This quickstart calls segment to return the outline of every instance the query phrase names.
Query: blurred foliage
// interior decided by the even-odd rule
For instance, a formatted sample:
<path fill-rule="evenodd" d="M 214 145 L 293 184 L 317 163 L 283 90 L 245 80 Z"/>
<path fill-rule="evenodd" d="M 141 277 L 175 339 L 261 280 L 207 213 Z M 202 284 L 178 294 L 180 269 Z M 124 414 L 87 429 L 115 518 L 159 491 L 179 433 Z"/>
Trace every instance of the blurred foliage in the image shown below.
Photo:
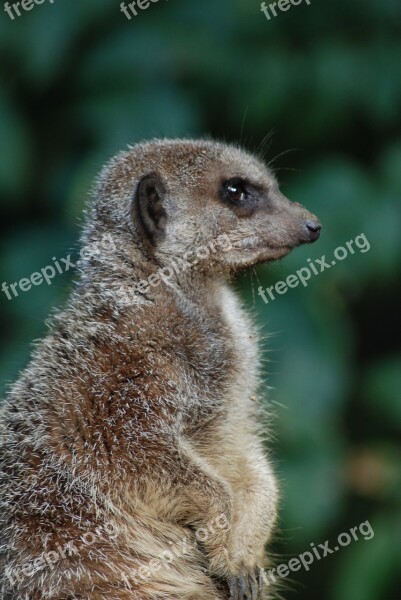
<path fill-rule="evenodd" d="M 399 0 L 364 0 L 303 3 L 267 22 L 256 0 L 173 0 L 152 5 L 129 22 L 120 11 L 118 0 L 57 1 L 47 2 L 11 22 L 4 12 L 0 19 L 1 84 L 0 105 L 0 184 L 3 210 L 0 241 L 2 281 L 13 283 L 75 249 L 82 209 L 89 186 L 105 159 L 132 142 L 155 136 L 212 136 L 241 143 L 252 150 L 261 151 L 275 169 L 285 194 L 316 212 L 325 226 L 319 244 L 298 249 L 280 263 L 262 267 L 238 280 L 239 287 L 266 334 L 274 333 L 266 342 L 269 395 L 277 432 L 273 445 L 284 498 L 276 549 L 283 561 L 368 519 L 376 532 L 372 541 L 359 541 L 292 577 L 298 600 L 400 600 L 397 576 L 400 566 L 401 516 L 400 434 L 401 430 L 400 266 L 401 250 L 401 5 Z M 3 390 L 27 361 L 30 341 L 45 333 L 44 319 L 52 307 L 62 302 L 69 289 L 69 276 L 62 276 L 9 300 L 1 293 L 2 347 L 0 369 Z M 364 232 L 371 250 L 350 255 L 344 261 L 265 305 L 257 293 L 258 286 L 268 287 L 308 264 L 307 258 L 332 257 L 335 249 Z"/>

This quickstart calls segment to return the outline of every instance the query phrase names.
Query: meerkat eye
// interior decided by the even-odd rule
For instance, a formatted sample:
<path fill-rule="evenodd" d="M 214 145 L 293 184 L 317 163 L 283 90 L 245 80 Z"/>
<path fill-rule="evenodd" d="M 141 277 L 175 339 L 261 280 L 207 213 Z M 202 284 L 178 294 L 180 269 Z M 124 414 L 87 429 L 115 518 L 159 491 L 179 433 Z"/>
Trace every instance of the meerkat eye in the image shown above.
<path fill-rule="evenodd" d="M 235 178 L 227 181 L 224 184 L 224 196 L 231 202 L 237 204 L 244 200 L 248 197 L 247 187 L 245 181 L 239 178 Z"/>

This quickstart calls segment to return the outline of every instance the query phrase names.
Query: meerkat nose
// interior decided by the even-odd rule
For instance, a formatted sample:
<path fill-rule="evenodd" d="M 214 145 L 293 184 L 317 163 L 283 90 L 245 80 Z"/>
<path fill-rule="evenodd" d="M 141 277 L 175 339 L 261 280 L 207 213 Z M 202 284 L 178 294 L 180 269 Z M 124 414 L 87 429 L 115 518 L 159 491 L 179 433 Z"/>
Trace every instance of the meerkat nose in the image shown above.
<path fill-rule="evenodd" d="M 321 225 L 318 220 L 312 220 L 310 219 L 305 222 L 305 226 L 308 231 L 309 235 L 310 242 L 314 242 L 318 239 L 320 235 Z"/>

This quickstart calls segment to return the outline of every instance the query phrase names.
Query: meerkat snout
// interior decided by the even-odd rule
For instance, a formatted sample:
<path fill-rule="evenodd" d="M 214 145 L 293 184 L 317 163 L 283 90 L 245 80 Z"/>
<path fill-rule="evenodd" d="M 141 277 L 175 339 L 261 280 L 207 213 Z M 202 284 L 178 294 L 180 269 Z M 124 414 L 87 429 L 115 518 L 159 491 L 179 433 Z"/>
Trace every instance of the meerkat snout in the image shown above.
<path fill-rule="evenodd" d="M 290 201 L 278 191 L 278 186 L 272 174 L 266 169 L 267 185 L 252 184 L 249 180 L 238 177 L 224 182 L 221 191 L 221 198 L 233 208 L 239 218 L 248 218 L 258 233 L 262 222 L 266 229 L 265 234 L 260 230 L 260 235 L 266 246 L 271 248 L 278 247 L 286 247 L 290 250 L 297 245 L 316 241 L 320 235 L 321 225 L 316 216 L 310 213 L 299 203 Z M 272 238 L 269 233 L 276 228 L 280 231 Z"/>
<path fill-rule="evenodd" d="M 321 226 L 320 222 L 316 219 L 314 220 L 309 220 L 305 222 L 305 225 L 308 231 L 309 239 L 310 243 L 315 241 L 319 238 L 320 234 Z"/>

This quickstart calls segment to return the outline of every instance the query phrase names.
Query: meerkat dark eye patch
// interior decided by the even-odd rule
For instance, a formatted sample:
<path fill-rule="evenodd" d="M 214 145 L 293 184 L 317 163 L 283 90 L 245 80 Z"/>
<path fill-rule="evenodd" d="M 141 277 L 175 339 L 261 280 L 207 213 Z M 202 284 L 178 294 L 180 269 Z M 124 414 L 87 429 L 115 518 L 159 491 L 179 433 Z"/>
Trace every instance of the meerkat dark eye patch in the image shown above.
<path fill-rule="evenodd" d="M 132 218 L 137 222 L 146 238 L 154 245 L 164 237 L 167 215 L 163 204 L 166 191 L 163 181 L 157 173 L 151 173 L 140 180 L 137 187 L 132 207 Z"/>
<path fill-rule="evenodd" d="M 240 178 L 235 178 L 227 180 L 223 184 L 221 190 L 221 198 L 235 205 L 237 205 L 245 200 L 248 196 L 247 184 L 246 181 Z"/>
<path fill-rule="evenodd" d="M 221 186 L 219 195 L 221 200 L 231 207 L 239 217 L 244 217 L 251 216 L 257 209 L 263 196 L 262 190 L 244 179 L 236 177 L 224 181 Z"/>

